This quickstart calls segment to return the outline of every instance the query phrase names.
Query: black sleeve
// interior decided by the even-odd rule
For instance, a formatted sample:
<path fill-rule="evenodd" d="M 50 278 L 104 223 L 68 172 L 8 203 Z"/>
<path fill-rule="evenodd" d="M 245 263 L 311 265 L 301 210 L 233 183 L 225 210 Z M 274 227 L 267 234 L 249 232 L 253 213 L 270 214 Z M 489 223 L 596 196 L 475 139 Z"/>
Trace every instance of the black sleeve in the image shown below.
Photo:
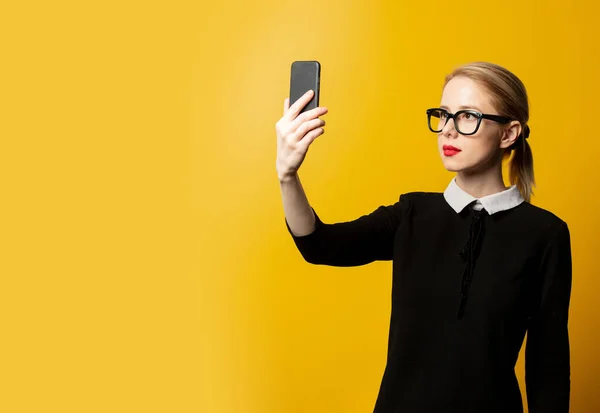
<path fill-rule="evenodd" d="M 334 223 L 324 223 L 315 212 L 315 230 L 310 234 L 303 236 L 294 236 L 286 220 L 286 226 L 303 258 L 309 263 L 345 267 L 363 265 L 378 260 L 391 260 L 393 256 L 393 248 L 395 233 L 400 224 L 407 207 L 408 202 L 405 195 L 401 195 L 398 201 L 392 205 L 382 205 L 372 212 L 351 221 Z"/>
<path fill-rule="evenodd" d="M 558 229 L 550 239 L 543 257 L 541 269 L 543 284 L 540 306 L 529 322 L 525 356 L 525 377 L 529 413 L 568 413 L 570 397 L 570 355 L 568 325 L 568 316 L 572 279 L 572 263 L 569 228 L 562 220 Z"/>

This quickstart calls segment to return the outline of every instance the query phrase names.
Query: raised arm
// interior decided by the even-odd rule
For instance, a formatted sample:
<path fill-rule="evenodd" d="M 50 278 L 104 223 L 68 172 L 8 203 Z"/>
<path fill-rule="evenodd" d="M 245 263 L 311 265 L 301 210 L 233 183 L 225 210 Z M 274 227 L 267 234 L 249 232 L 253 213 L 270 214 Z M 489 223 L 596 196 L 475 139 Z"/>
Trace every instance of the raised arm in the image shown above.
<path fill-rule="evenodd" d="M 277 156 L 276 167 L 280 184 L 286 225 L 303 257 L 310 263 L 340 266 L 353 266 L 365 264 L 377 260 L 392 260 L 394 235 L 402 217 L 405 202 L 398 201 L 395 205 L 381 206 L 371 213 L 349 222 L 330 224 L 323 223 L 309 203 L 298 176 L 298 170 L 303 162 L 311 143 L 324 132 L 325 122 L 318 117 L 327 112 L 327 108 L 318 107 L 298 115 L 300 111 L 312 98 L 314 92 L 310 91 L 289 106 L 289 98 L 284 99 L 284 115 L 276 122 L 277 142 Z"/>
<path fill-rule="evenodd" d="M 572 266 L 569 230 L 566 223 L 562 222 L 550 239 L 546 249 L 542 265 L 543 286 L 540 309 L 531 319 L 528 328 L 525 358 L 525 377 L 529 413 L 568 413 L 570 398 L 570 355 L 568 327 L 568 316 L 572 279 Z"/>
<path fill-rule="evenodd" d="M 393 205 L 380 206 L 372 212 L 350 221 L 333 223 L 324 223 L 317 214 L 313 208 L 306 203 L 303 207 L 308 206 L 310 212 L 302 218 L 307 223 L 300 234 L 291 228 L 290 220 L 286 217 L 286 226 L 303 258 L 309 263 L 336 266 L 354 266 L 363 265 L 378 260 L 391 260 L 393 256 L 394 238 L 397 229 L 407 208 L 407 202 L 403 196 Z M 289 190 L 288 195 L 294 191 L 302 191 L 298 180 L 298 187 L 290 187 L 283 189 L 284 193 Z M 301 197 L 300 193 L 287 198 Z"/>

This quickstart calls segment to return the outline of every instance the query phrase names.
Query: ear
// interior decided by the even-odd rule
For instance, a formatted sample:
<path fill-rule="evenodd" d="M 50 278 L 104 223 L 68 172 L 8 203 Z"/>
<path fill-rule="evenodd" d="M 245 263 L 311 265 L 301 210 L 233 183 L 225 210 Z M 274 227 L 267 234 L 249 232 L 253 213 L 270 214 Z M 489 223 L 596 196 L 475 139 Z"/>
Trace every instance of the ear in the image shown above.
<path fill-rule="evenodd" d="M 522 131 L 521 125 L 519 121 L 512 121 L 502 128 L 500 143 L 500 148 L 505 149 L 511 147 L 520 135 Z"/>

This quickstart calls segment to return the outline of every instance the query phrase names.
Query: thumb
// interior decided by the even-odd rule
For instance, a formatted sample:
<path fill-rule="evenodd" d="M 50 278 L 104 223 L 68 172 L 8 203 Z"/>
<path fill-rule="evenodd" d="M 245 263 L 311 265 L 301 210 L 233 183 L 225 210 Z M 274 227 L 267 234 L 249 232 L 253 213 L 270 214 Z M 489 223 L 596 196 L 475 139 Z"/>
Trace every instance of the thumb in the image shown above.
<path fill-rule="evenodd" d="M 284 100 L 284 114 L 286 113 L 289 108 L 289 97 L 286 97 Z"/>

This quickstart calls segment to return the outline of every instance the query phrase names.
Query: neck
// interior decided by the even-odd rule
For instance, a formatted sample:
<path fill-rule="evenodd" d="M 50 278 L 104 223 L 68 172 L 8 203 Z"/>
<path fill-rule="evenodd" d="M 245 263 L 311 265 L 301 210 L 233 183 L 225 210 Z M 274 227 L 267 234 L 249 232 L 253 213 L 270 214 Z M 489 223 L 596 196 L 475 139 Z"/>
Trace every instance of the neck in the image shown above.
<path fill-rule="evenodd" d="M 469 172 L 461 171 L 457 173 L 456 182 L 465 192 L 476 198 L 481 198 L 481 197 L 501 192 L 507 189 L 503 181 L 501 164 L 493 168 L 490 168 L 485 171 Z"/>

